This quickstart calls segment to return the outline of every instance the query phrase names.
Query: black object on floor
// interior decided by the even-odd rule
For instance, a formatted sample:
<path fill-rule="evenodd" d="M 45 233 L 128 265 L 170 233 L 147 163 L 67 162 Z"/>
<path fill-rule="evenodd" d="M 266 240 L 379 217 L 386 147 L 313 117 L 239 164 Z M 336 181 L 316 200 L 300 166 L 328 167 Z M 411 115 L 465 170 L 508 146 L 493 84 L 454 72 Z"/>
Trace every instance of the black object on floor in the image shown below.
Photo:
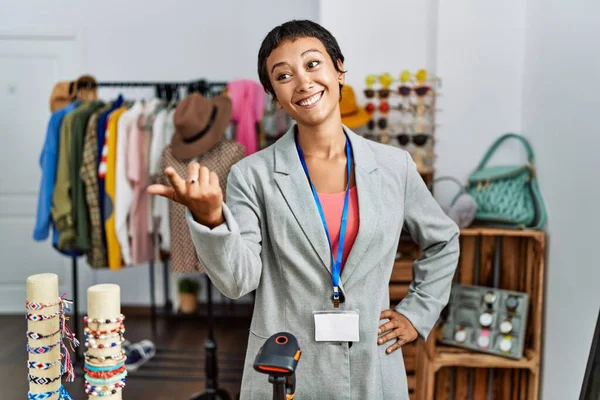
<path fill-rule="evenodd" d="M 205 349 L 206 353 L 205 362 L 206 384 L 206 391 L 195 394 L 190 397 L 190 400 L 231 400 L 231 397 L 227 391 L 218 388 L 218 374 L 217 351 L 217 345 L 214 336 L 215 319 L 213 312 L 212 289 L 212 283 L 207 273 L 205 276 L 206 280 L 207 296 L 208 318 L 209 328 L 207 337 L 205 341 Z"/>

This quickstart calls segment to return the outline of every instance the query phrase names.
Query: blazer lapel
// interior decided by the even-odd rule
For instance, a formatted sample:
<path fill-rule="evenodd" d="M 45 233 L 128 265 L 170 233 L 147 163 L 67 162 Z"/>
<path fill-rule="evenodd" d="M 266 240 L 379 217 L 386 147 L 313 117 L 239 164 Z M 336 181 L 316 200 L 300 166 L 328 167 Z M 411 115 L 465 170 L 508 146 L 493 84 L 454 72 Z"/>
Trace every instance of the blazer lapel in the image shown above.
<path fill-rule="evenodd" d="M 283 196 L 304 234 L 321 260 L 323 266 L 331 275 L 331 258 L 329 245 L 309 183 L 301 165 L 295 145 L 294 132 L 293 126 L 282 138 L 275 143 L 275 180 Z"/>
<path fill-rule="evenodd" d="M 326 269 L 331 275 L 331 256 L 328 242 L 310 186 L 301 165 L 295 145 L 294 134 L 294 126 L 282 138 L 275 143 L 275 180 L 281 192 L 305 236 L 309 241 Z M 377 162 L 367 141 L 344 126 L 352 146 L 354 169 L 358 194 L 359 210 L 359 230 L 341 276 L 341 285 L 346 282 L 348 278 L 360 263 L 371 244 L 378 226 L 381 213 L 380 188 L 381 178 L 377 171 Z"/>
<path fill-rule="evenodd" d="M 341 276 L 341 280 L 344 284 L 360 263 L 368 250 L 374 237 L 379 224 L 379 219 L 382 214 L 380 193 L 381 177 L 377 172 L 377 162 L 367 140 L 354 133 L 350 129 L 345 128 L 352 145 L 355 169 L 355 176 L 358 195 L 359 211 L 359 229 L 358 233 L 348 257 Z"/>

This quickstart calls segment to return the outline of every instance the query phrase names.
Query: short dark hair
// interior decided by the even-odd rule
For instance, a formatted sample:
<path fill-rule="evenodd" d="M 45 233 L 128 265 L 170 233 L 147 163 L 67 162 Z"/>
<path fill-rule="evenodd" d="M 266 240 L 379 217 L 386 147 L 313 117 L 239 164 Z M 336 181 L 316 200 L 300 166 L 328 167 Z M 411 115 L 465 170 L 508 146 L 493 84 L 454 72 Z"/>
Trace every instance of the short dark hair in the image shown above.
<path fill-rule="evenodd" d="M 339 69 L 338 60 L 344 63 L 344 57 L 334 36 L 326 29 L 320 25 L 310 20 L 291 20 L 280 25 L 274 28 L 267 34 L 262 43 L 258 55 L 258 73 L 260 81 L 265 91 L 275 97 L 275 93 L 270 81 L 266 63 L 267 59 L 273 50 L 277 48 L 282 43 L 288 40 L 294 41 L 298 38 L 307 37 L 311 37 L 320 40 L 331 58 L 335 67 L 338 72 L 346 72 Z M 339 86 L 341 91 L 342 85 Z"/>

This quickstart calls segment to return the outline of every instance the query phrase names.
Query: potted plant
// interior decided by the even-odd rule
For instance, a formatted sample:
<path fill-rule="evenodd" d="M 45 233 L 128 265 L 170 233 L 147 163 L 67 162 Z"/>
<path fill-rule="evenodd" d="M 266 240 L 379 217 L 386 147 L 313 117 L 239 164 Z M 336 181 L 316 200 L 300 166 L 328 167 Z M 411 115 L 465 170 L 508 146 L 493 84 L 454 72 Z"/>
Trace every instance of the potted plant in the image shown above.
<path fill-rule="evenodd" d="M 186 314 L 190 314 L 195 312 L 198 304 L 197 299 L 198 294 L 200 286 L 198 281 L 193 279 L 185 278 L 180 280 L 178 284 L 179 288 L 179 307 L 181 312 Z"/>

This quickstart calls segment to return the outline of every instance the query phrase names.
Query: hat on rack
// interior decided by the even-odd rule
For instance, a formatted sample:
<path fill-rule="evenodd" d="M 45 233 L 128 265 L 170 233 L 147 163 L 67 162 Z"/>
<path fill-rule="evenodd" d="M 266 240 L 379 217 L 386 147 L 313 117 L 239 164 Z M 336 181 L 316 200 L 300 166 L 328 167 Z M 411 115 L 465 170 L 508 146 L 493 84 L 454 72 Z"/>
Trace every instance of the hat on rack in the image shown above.
<path fill-rule="evenodd" d="M 212 98 L 206 98 L 198 93 L 192 93 L 177 105 L 174 115 L 175 132 L 172 138 L 171 145 L 172 155 L 181 160 L 187 160 L 202 155 L 211 149 L 222 137 L 231 120 L 232 110 L 232 104 L 230 99 L 223 95 Z"/>
<path fill-rule="evenodd" d="M 54 112 L 67 106 L 75 97 L 73 83 L 70 81 L 60 81 L 55 84 L 52 90 L 49 103 L 51 112 Z"/>
<path fill-rule="evenodd" d="M 360 127 L 364 125 L 369 121 L 370 117 L 366 110 L 357 103 L 355 94 L 353 88 L 347 84 L 342 87 L 341 93 L 340 110 L 343 124 L 352 129 Z"/>
<path fill-rule="evenodd" d="M 75 82 L 75 89 L 77 97 L 82 100 L 94 100 L 98 99 L 97 92 L 97 84 L 96 80 L 93 76 L 89 75 L 81 75 Z"/>

